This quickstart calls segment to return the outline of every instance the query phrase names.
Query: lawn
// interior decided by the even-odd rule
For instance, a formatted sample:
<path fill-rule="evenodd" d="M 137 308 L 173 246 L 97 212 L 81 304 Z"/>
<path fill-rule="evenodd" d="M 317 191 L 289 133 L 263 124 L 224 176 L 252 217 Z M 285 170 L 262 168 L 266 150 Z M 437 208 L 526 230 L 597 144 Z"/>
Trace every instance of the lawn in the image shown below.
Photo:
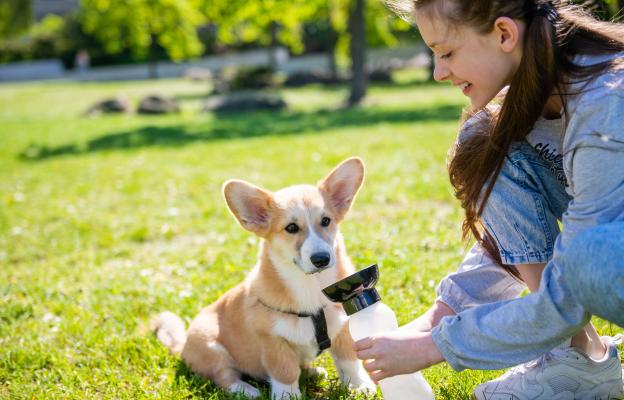
<path fill-rule="evenodd" d="M 188 319 L 242 279 L 255 262 L 257 239 L 239 227 L 227 210 L 219 189 L 227 178 L 241 178 L 272 190 L 296 183 L 315 183 L 344 158 L 358 154 L 367 164 L 367 179 L 350 214 L 341 227 L 349 254 L 358 268 L 377 262 L 381 267 L 380 294 L 404 324 L 425 311 L 435 298 L 435 285 L 445 274 L 456 269 L 466 248 L 460 239 L 461 210 L 454 199 L 445 168 L 446 152 L 452 144 L 465 98 L 450 86 L 421 82 L 418 75 L 400 75 L 398 85 L 373 85 L 364 106 L 347 110 L 341 108 L 347 88 L 314 86 L 281 91 L 290 106 L 289 111 L 217 115 L 201 111 L 201 102 L 209 88 L 207 84 L 180 80 L 102 83 L 55 83 L 5 84 L 0 87 L 0 367 L 0 398 L 230 398 L 211 384 L 191 373 L 149 333 L 149 316 L 168 309 Z M 176 97 L 182 104 L 182 113 L 170 116 L 127 115 L 87 117 L 83 114 L 94 101 L 119 93 L 135 101 L 155 91 Z M 456 373 L 446 364 L 423 372 L 440 399 L 468 399 L 474 386 L 501 373 L 470 371 Z M 337 384 L 329 356 L 323 355 L 317 363 L 331 370 L 329 381 L 303 381 L 307 398 L 347 398 L 348 392 Z M 621 330 L 602 321 L 595 320 L 602 334 L 613 334 Z"/>

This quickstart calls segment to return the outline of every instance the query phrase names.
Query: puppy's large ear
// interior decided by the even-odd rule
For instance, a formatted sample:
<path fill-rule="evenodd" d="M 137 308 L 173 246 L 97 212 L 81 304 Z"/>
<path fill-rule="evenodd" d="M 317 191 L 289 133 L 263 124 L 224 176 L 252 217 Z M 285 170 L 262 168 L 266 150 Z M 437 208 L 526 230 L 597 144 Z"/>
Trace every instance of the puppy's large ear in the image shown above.
<path fill-rule="evenodd" d="M 223 186 L 223 195 L 230 211 L 238 221 L 242 227 L 262 237 L 264 237 L 270 231 L 271 219 L 272 197 L 270 193 L 256 186 L 241 180 L 228 180 Z"/>
<path fill-rule="evenodd" d="M 359 157 L 353 157 L 344 161 L 339 165 L 326 177 L 318 183 L 318 187 L 323 195 L 327 205 L 334 213 L 339 222 L 342 220 L 350 208 L 353 201 L 364 179 L 364 163 Z"/>

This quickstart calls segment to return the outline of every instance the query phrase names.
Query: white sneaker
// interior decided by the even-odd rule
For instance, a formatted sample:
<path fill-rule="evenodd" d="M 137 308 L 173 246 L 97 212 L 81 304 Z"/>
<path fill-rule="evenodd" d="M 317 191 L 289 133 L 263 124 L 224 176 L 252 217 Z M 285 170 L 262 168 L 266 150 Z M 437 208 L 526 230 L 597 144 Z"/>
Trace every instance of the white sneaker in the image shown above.
<path fill-rule="evenodd" d="M 474 391 L 472 398 L 477 400 L 607 400 L 624 399 L 624 386 L 623 373 L 617 346 L 621 339 L 602 337 L 608 348 L 604 359 L 597 361 L 592 360 L 586 353 L 573 347 L 555 349 L 545 354 L 536 360 L 513 368 L 497 379 L 479 385 Z"/>

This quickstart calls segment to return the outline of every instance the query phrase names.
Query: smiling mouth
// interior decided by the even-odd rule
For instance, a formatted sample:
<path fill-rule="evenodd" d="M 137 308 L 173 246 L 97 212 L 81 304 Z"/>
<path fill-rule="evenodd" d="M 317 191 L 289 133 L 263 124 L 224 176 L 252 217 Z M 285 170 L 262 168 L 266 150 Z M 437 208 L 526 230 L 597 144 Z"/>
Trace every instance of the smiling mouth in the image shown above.
<path fill-rule="evenodd" d="M 470 83 L 465 83 L 459 86 L 464 94 L 468 94 L 467 93 L 472 86 L 472 84 Z"/>

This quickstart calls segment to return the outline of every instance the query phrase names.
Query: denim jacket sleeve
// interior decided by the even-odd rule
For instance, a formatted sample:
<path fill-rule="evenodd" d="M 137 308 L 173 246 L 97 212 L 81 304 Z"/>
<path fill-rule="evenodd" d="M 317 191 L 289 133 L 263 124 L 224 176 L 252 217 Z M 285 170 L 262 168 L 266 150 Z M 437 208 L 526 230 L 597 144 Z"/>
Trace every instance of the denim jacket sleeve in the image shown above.
<path fill-rule="evenodd" d="M 517 298 L 524 289 L 524 285 L 507 272 L 490 257 L 481 245 L 475 243 L 465 256 L 457 271 L 446 276 L 439 284 L 437 290 L 437 300 L 446 303 L 456 314 L 468 309 L 479 305 Z"/>
<path fill-rule="evenodd" d="M 567 247 L 576 234 L 588 228 L 607 223 L 624 220 L 624 115 L 624 72 L 611 74 L 607 81 L 598 80 L 595 89 L 580 97 L 572 105 L 564 142 L 564 169 L 571 185 L 570 192 L 573 198 L 563 218 L 563 230 L 556 240 L 553 257 L 544 270 L 539 291 L 521 298 L 472 308 L 452 317 L 445 317 L 439 325 L 432 330 L 433 339 L 445 358 L 454 369 L 500 369 L 531 360 L 555 347 L 571 336 L 589 321 L 589 315 L 577 301 L 566 284 L 565 268 L 561 268 L 565 259 Z M 590 256 L 579 262 L 592 262 Z"/>

